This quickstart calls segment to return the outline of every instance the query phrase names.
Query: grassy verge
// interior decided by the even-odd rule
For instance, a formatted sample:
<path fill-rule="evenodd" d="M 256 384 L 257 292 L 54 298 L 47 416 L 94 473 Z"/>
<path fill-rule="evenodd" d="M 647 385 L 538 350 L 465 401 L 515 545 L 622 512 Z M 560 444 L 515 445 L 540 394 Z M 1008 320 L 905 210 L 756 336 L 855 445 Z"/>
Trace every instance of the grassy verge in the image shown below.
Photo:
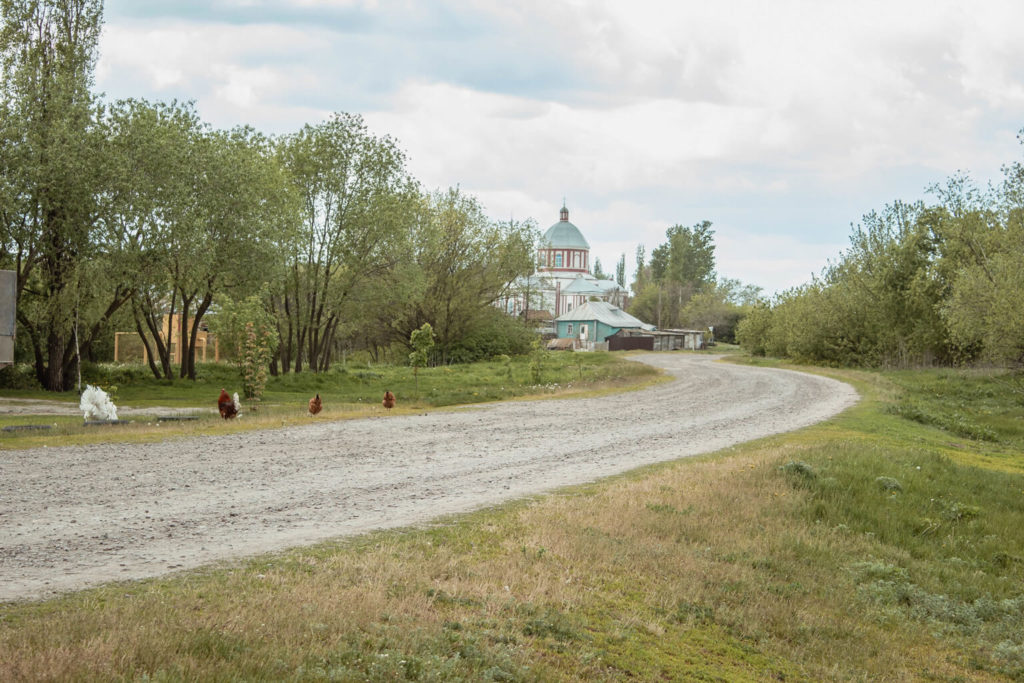
<path fill-rule="evenodd" d="M 957 406 L 963 419 L 992 430 L 996 439 L 975 439 L 950 431 L 947 425 L 908 419 L 891 407 L 912 400 L 926 412 L 949 408 L 950 393 L 936 391 L 934 372 L 911 375 L 826 371 L 857 386 L 865 400 L 831 422 L 698 458 L 656 466 L 592 485 L 444 521 L 429 528 L 385 532 L 158 580 L 112 585 L 46 602 L 0 606 L 0 680 L 80 679 L 463 680 L 997 680 L 1024 678 L 1024 466 L 1017 424 L 1024 415 L 1008 393 Z M 940 381 L 949 391 L 971 396 L 987 378 L 952 373 Z"/>
<path fill-rule="evenodd" d="M 545 353 L 537 366 L 530 358 L 506 358 L 494 361 L 421 369 L 417 380 L 409 366 L 350 364 L 322 374 L 302 373 L 270 377 L 263 399 L 255 412 L 250 405 L 243 405 L 243 418 L 224 423 L 216 413 L 216 401 L 222 386 L 233 392 L 241 389 L 236 368 L 226 364 L 208 364 L 199 367 L 197 380 L 157 381 L 143 366 L 113 366 L 102 370 L 102 376 L 89 378 L 112 393 L 116 406 L 165 407 L 168 412 L 195 409 L 199 419 L 193 422 L 160 421 L 153 415 L 120 415 L 123 425 L 84 426 L 81 416 L 25 415 L 0 415 L 0 428 L 25 425 L 48 426 L 48 430 L 22 429 L 0 432 L 0 448 L 5 449 L 117 441 L 143 441 L 291 425 L 308 421 L 307 402 L 316 392 L 322 396 L 324 410 L 316 419 L 351 419 L 383 412 L 380 402 L 385 390 L 391 390 L 398 398 L 397 413 L 517 398 L 596 395 L 606 392 L 638 388 L 665 378 L 652 367 L 629 360 L 623 353 Z M 75 391 L 58 394 L 28 390 L 4 390 L 4 396 L 12 398 L 62 400 L 76 407 L 79 399 Z"/>

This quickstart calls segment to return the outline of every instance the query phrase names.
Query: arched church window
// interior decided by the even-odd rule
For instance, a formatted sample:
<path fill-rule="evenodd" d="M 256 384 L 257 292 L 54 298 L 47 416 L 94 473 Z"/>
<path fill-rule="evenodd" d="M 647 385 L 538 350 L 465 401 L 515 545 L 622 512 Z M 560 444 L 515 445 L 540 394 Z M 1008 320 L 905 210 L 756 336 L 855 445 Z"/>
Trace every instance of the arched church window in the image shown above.
<path fill-rule="evenodd" d="M 562 267 L 563 263 L 563 257 L 562 253 L 557 253 L 555 256 L 555 267 Z"/>

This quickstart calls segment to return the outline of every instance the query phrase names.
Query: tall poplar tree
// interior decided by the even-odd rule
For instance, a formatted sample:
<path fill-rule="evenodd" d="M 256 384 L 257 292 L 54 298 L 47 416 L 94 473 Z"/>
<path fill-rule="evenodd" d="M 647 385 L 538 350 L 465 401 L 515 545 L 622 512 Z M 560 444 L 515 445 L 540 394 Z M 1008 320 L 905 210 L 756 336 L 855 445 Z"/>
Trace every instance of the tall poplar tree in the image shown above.
<path fill-rule="evenodd" d="M 129 294 L 123 283 L 96 283 L 104 270 L 96 267 L 103 255 L 93 234 L 97 227 L 102 137 L 96 124 L 96 105 L 91 91 L 102 19 L 102 3 L 98 0 L 0 0 L 0 55 L 4 80 L 0 87 L 0 164 L 3 186 L 0 197 L 0 237 L 4 266 L 17 270 L 17 307 L 20 332 L 27 335 L 32 348 L 37 378 L 46 389 L 57 391 L 73 387 L 79 349 L 88 345 Z"/>
<path fill-rule="evenodd" d="M 633 288 L 636 296 L 630 306 L 630 313 L 664 328 L 677 327 L 683 323 L 683 310 L 690 298 L 714 285 L 716 276 L 713 232 L 710 221 L 703 221 L 691 227 L 676 224 L 666 231 L 667 241 L 652 250 L 649 266 L 644 266 L 642 246 L 637 249 L 637 278 Z"/>

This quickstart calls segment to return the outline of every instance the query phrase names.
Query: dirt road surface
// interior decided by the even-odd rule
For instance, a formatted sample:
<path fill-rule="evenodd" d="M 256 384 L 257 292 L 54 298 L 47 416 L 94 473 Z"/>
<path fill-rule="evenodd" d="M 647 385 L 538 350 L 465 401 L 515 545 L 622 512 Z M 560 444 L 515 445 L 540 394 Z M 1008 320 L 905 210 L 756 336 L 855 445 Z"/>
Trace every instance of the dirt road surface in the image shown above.
<path fill-rule="evenodd" d="M 0 452 L 0 600 L 38 599 L 114 580 L 142 578 L 375 529 L 409 525 L 623 472 L 643 465 L 703 453 L 824 420 L 856 402 L 857 394 L 849 385 L 814 375 L 714 362 L 714 356 L 677 353 L 643 355 L 640 359 L 671 372 L 677 379 L 648 389 L 599 398 L 509 402 L 415 415 L 397 415 L 338 422 L 311 421 L 310 425 L 153 444 L 108 444 Z"/>

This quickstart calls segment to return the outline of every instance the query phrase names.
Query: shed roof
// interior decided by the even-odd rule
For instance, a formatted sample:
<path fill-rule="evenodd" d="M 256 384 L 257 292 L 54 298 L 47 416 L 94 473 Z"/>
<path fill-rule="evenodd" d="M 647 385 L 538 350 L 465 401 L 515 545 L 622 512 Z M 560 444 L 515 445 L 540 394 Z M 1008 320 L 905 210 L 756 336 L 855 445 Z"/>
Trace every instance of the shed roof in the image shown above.
<path fill-rule="evenodd" d="M 643 328 L 623 328 L 614 334 L 622 336 L 683 336 L 695 334 L 703 335 L 703 331 L 699 330 L 669 329 L 658 329 L 651 326 Z"/>
<path fill-rule="evenodd" d="M 608 302 L 598 301 L 590 301 L 580 305 L 557 318 L 557 322 L 587 321 L 596 320 L 612 327 L 622 328 L 626 327 L 635 328 L 653 329 L 651 325 L 645 323 Z"/>
<path fill-rule="evenodd" d="M 606 292 L 618 290 L 625 291 L 618 283 L 610 279 L 596 279 L 594 284 Z"/>
<path fill-rule="evenodd" d="M 614 281 L 605 279 L 598 279 L 588 274 L 581 274 L 561 290 L 564 294 L 593 295 L 605 295 L 620 288 Z"/>
<path fill-rule="evenodd" d="M 580 276 L 572 280 L 569 284 L 562 288 L 563 294 L 594 295 L 599 295 L 605 292 L 595 284 L 593 280 Z"/>

